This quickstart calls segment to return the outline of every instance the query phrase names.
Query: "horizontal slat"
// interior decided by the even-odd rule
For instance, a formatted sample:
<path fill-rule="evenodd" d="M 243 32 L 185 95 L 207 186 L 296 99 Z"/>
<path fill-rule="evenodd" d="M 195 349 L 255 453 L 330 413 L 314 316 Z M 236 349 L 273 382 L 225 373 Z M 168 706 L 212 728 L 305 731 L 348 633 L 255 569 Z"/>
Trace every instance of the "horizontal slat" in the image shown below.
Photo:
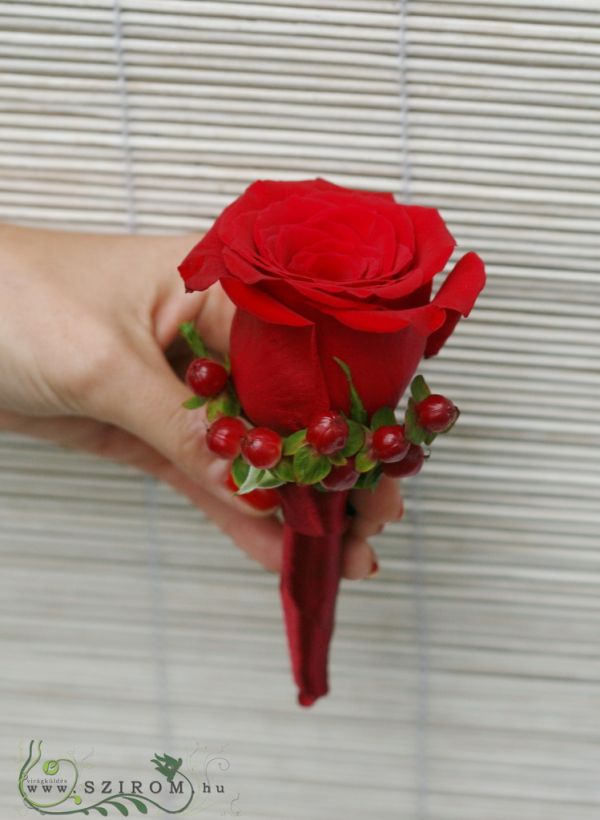
<path fill-rule="evenodd" d="M 597 820 L 597 709 L 600 609 L 600 366 L 600 231 L 600 10 L 597 0 L 322 0 L 208 0 L 17 0 L 0 4 L 0 220 L 120 233 L 132 224 L 142 233 L 200 231 L 253 179 L 326 177 L 339 184 L 383 190 L 441 210 L 463 252 L 474 248 L 487 262 L 488 285 L 469 320 L 462 323 L 442 354 L 422 366 L 433 387 L 455 399 L 463 412 L 452 435 L 437 440 L 421 478 L 404 482 L 407 516 L 375 538 L 383 569 L 374 581 L 343 585 L 332 660 L 334 693 L 310 715 L 298 715 L 292 699 L 275 579 L 241 556 L 186 502 L 125 468 L 4 433 L 0 438 L 0 575 L 3 739 L 0 779 L 18 769 L 14 751 L 25 734 L 43 731 L 50 738 L 101 746 L 100 758 L 130 767 L 140 748 L 192 749 L 228 742 L 232 756 L 232 790 L 245 817 L 296 820 L 325 817 L 438 820 Z M 0 791 L 5 816 L 15 816 L 13 780 Z M 215 819 L 236 806 L 227 804 L 201 810 Z"/>

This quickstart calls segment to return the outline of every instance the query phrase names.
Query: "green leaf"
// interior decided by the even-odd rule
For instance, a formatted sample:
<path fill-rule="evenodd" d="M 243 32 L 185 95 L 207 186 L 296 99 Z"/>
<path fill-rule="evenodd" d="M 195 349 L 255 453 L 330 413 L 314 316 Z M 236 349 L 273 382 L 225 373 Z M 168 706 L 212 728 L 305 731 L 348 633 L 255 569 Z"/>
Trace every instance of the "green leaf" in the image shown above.
<path fill-rule="evenodd" d="M 234 461 L 232 465 L 232 475 L 235 482 L 238 486 L 238 490 L 236 494 L 242 495 L 257 489 L 268 489 L 280 486 L 285 482 L 271 470 L 260 469 L 249 466 L 239 455 Z"/>
<path fill-rule="evenodd" d="M 294 479 L 301 484 L 316 484 L 328 475 L 331 470 L 331 465 L 327 457 L 317 453 L 311 446 L 304 446 L 295 453 L 293 463 Z"/>
<path fill-rule="evenodd" d="M 437 434 L 435 433 L 427 433 L 424 438 L 424 443 L 427 445 L 431 445 L 437 436 Z"/>
<path fill-rule="evenodd" d="M 240 454 L 234 460 L 231 467 L 231 474 L 234 481 L 238 488 L 242 486 L 247 478 L 250 467 L 247 462 L 246 463 Z"/>
<path fill-rule="evenodd" d="M 279 478 L 285 483 L 290 482 L 294 482 L 293 464 L 291 459 L 287 458 L 282 458 L 272 470 L 273 474 Z"/>
<path fill-rule="evenodd" d="M 115 807 L 123 816 L 127 816 L 129 815 L 129 811 L 127 807 L 121 803 L 117 802 L 118 801 L 110 800 L 112 801 L 108 801 L 110 805 Z"/>
<path fill-rule="evenodd" d="M 328 459 L 332 465 L 337 466 L 344 466 L 347 462 L 347 458 L 342 455 L 338 452 L 327 456 Z"/>
<path fill-rule="evenodd" d="M 223 365 L 227 372 L 231 374 L 231 362 L 230 357 L 228 353 L 223 354 Z"/>
<path fill-rule="evenodd" d="M 391 407 L 383 406 L 374 413 L 371 419 L 371 424 L 370 426 L 373 431 L 379 429 L 380 427 L 393 425 L 397 424 L 396 417 L 394 411 Z"/>
<path fill-rule="evenodd" d="M 350 369 L 346 363 L 334 355 L 334 359 L 343 371 L 348 382 L 350 393 L 350 414 L 352 419 L 362 424 L 366 424 L 367 420 L 367 413 L 360 397 L 354 385 Z"/>
<path fill-rule="evenodd" d="M 306 440 L 306 427 L 289 435 L 284 439 L 283 446 L 283 455 L 294 455 L 304 444 Z"/>
<path fill-rule="evenodd" d="M 108 816 L 108 811 L 104 808 L 100 806 L 95 806 L 91 808 L 93 808 L 97 811 L 103 816 Z"/>
<path fill-rule="evenodd" d="M 144 814 L 148 814 L 148 808 L 145 803 L 140 800 L 130 796 L 127 796 L 127 799 L 133 803 L 140 813 Z"/>
<path fill-rule="evenodd" d="M 185 340 L 192 351 L 196 356 L 202 358 L 207 356 L 207 350 L 202 340 L 198 334 L 193 323 L 194 322 L 186 322 L 179 325 L 179 331 L 181 335 Z"/>
<path fill-rule="evenodd" d="M 235 396 L 227 389 L 221 393 L 208 401 L 206 410 L 208 421 L 212 423 L 218 418 L 224 416 L 228 416 L 235 417 L 239 415 L 241 410 L 239 402 Z"/>
<path fill-rule="evenodd" d="M 431 391 L 427 383 L 422 375 L 417 375 L 413 380 L 410 388 L 412 397 L 417 404 L 431 394 Z"/>
<path fill-rule="evenodd" d="M 407 439 L 414 444 L 422 444 L 425 440 L 427 433 L 427 431 L 419 425 L 416 418 L 415 405 L 414 398 L 409 398 L 407 409 L 405 415 L 405 434 Z"/>
<path fill-rule="evenodd" d="M 273 470 L 265 470 L 263 475 L 258 483 L 258 487 L 262 489 L 268 489 L 275 488 L 281 486 L 284 482 L 278 477 L 274 474 Z"/>
<path fill-rule="evenodd" d="M 207 401 L 206 397 L 198 396 L 194 395 L 182 403 L 182 407 L 192 410 L 203 406 Z"/>
<path fill-rule="evenodd" d="M 381 477 L 382 473 L 381 465 L 377 465 L 373 470 L 360 475 L 355 485 L 355 488 L 360 489 L 369 489 L 374 492 Z"/>
<path fill-rule="evenodd" d="M 265 471 L 262 469 L 250 466 L 245 480 L 238 489 L 237 494 L 240 495 L 250 492 L 258 488 Z"/>
<path fill-rule="evenodd" d="M 363 445 L 365 440 L 365 431 L 362 425 L 355 421 L 348 418 L 347 422 L 349 427 L 349 435 L 346 444 L 339 453 L 345 457 L 350 457 L 359 451 Z"/>
<path fill-rule="evenodd" d="M 363 449 L 356 455 L 354 464 L 357 472 L 361 473 L 365 473 L 371 470 L 378 465 L 376 461 L 372 459 L 367 450 Z"/>

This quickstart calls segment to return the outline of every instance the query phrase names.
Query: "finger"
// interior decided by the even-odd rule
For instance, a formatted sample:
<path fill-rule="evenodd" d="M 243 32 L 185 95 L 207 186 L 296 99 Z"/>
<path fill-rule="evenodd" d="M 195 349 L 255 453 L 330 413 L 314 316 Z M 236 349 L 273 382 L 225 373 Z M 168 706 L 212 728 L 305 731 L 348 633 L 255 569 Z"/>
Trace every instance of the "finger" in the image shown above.
<path fill-rule="evenodd" d="M 273 516 L 252 517 L 243 511 L 232 511 L 230 504 L 222 501 L 199 486 L 185 475 L 171 467 L 171 472 L 167 471 L 161 477 L 177 490 L 185 495 L 226 533 L 239 548 L 269 571 L 278 572 L 281 568 L 283 532 L 281 523 Z"/>
<path fill-rule="evenodd" d="M 154 358 L 148 351 L 143 359 L 130 352 L 124 372 L 116 373 L 102 397 L 102 404 L 93 408 L 100 417 L 136 436 L 162 455 L 179 470 L 223 502 L 247 514 L 260 515 L 268 514 L 263 511 L 253 510 L 239 497 L 234 495 L 223 484 L 229 467 L 228 463 L 215 457 L 209 450 L 206 443 L 207 420 L 203 409 L 189 410 L 182 407 L 182 403 L 190 397 L 190 390 L 175 376 L 161 353 L 157 348 Z"/>
<path fill-rule="evenodd" d="M 81 450 L 129 465 L 153 474 L 169 463 L 165 458 L 133 435 L 110 424 L 87 418 L 70 416 L 32 417 L 0 411 L 0 428 L 36 438 L 50 441 L 67 448 Z"/>
<path fill-rule="evenodd" d="M 220 528 L 241 549 L 251 558 L 270 571 L 278 571 L 281 565 L 282 525 L 269 511 L 259 512 L 253 509 L 232 510 L 230 497 L 225 501 L 218 500 L 213 493 L 201 487 L 150 447 L 130 434 L 112 427 L 103 438 L 103 443 L 98 455 L 123 461 L 144 471 L 165 482 L 187 498 Z M 126 458 L 121 457 L 121 453 L 127 453 Z"/>
<path fill-rule="evenodd" d="M 188 348 L 177 341 L 178 326 L 184 321 L 193 321 L 200 335 L 209 349 L 222 353 L 228 352 L 230 329 L 235 307 L 223 290 L 220 283 L 216 283 L 202 293 L 186 293 L 183 282 L 176 274 L 169 279 L 169 296 L 155 322 L 154 334 L 162 350 L 173 344 L 175 354 L 179 350 L 187 354 L 188 360 L 191 355 Z"/>
<path fill-rule="evenodd" d="M 196 326 L 209 348 L 225 354 L 229 349 L 230 339 L 230 330 L 235 310 L 235 306 L 228 297 L 218 281 L 205 292 L 205 298 L 202 303 L 200 311 L 196 317 Z"/>
<path fill-rule="evenodd" d="M 216 523 L 234 542 L 242 550 L 268 570 L 279 571 L 281 563 L 282 526 L 268 511 L 258 512 L 251 508 L 242 508 L 239 512 L 232 509 L 230 496 L 226 496 L 227 501 L 220 501 L 210 492 L 201 488 L 198 484 L 180 471 L 161 454 L 147 444 L 130 433 L 114 426 L 89 419 L 68 417 L 37 418 L 31 419 L 7 413 L 0 413 L 0 427 L 51 441 L 67 447 L 79 449 L 132 466 L 164 481 L 186 497 Z M 227 464 L 223 462 L 222 469 L 227 470 Z"/>
<path fill-rule="evenodd" d="M 167 459 L 147 444 L 130 433 L 117 427 L 87 419 L 74 419 L 67 417 L 47 420 L 43 437 L 49 438 L 65 445 L 86 450 L 100 456 L 132 466 L 169 483 L 193 501 L 192 491 L 199 486 L 183 474 Z M 251 496 L 243 495 L 232 500 L 242 502 L 240 509 L 249 516 L 257 517 L 270 516 L 279 506 L 278 502 L 266 506 L 263 497 L 259 506 L 252 503 Z M 210 486 L 219 482 L 227 487 L 225 480 L 229 473 L 230 467 L 228 461 L 216 460 L 209 470 L 205 479 Z M 225 497 L 229 503 L 228 509 L 231 513 L 232 491 L 230 487 Z M 249 508 L 242 506 L 247 503 Z"/>
<path fill-rule="evenodd" d="M 342 573 L 343 577 L 353 580 L 366 578 L 374 574 L 378 571 L 378 563 L 375 552 L 369 543 L 364 539 L 354 535 L 350 535 L 346 537 L 342 557 Z"/>
<path fill-rule="evenodd" d="M 355 490 L 350 497 L 357 514 L 352 521 L 350 529 L 351 533 L 364 538 L 381 531 L 383 525 L 388 522 L 402 517 L 404 510 L 404 505 L 397 482 L 383 475 L 375 491 L 365 490 Z"/>
<path fill-rule="evenodd" d="M 360 538 L 367 539 L 372 536 L 377 535 L 384 529 L 384 523 L 380 520 L 376 518 L 367 518 L 361 515 L 362 516 L 356 516 L 352 521 L 349 529 L 352 534 Z"/>

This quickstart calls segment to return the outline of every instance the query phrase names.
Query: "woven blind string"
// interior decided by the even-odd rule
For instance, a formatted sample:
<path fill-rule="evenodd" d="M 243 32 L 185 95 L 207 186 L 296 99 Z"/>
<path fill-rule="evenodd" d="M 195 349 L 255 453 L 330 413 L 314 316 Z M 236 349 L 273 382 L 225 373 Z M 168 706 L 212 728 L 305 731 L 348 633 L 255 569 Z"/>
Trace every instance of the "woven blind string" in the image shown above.
<path fill-rule="evenodd" d="M 416 726 L 415 733 L 415 760 L 416 798 L 415 815 L 418 820 L 429 820 L 428 796 L 429 792 L 428 751 L 429 676 L 429 633 L 425 578 L 424 545 L 421 511 L 422 494 L 421 477 L 417 476 L 408 483 L 408 494 L 411 501 L 410 532 L 411 542 L 413 606 L 415 621 L 415 636 L 417 644 Z M 409 99 L 407 77 L 407 32 L 408 0 L 400 0 L 398 20 L 398 45 L 400 141 L 402 168 L 401 188 L 402 200 L 408 204 L 411 200 L 412 172 L 409 145 Z"/>
<path fill-rule="evenodd" d="M 168 674 L 165 595 L 161 567 L 161 551 L 156 496 L 157 490 L 156 479 L 150 476 L 143 476 L 144 515 L 148 550 L 148 572 L 150 592 L 150 603 L 156 695 L 157 731 L 163 750 L 173 750 Z M 113 0 L 113 44 L 116 67 L 116 83 L 120 107 L 120 131 L 123 165 L 123 175 L 125 191 L 126 226 L 129 233 L 135 233 L 137 228 L 137 215 L 134 172 L 130 128 L 130 108 L 127 83 L 125 52 L 121 5 L 119 0 Z"/>

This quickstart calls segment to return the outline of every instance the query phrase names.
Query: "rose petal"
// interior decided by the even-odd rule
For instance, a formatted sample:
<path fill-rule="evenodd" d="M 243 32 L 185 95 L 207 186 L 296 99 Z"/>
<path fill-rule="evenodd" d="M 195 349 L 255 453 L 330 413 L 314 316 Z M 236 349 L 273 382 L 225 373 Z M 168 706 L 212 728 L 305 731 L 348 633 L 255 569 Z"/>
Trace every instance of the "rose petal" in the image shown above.
<path fill-rule="evenodd" d="M 440 214 L 436 209 L 419 206 L 408 206 L 407 210 L 410 216 L 415 232 L 415 253 L 414 264 L 422 269 L 424 282 L 443 270 L 449 259 L 455 246 L 455 240 L 449 232 Z"/>
<path fill-rule="evenodd" d="M 386 203 L 377 203 L 376 208 L 359 199 L 319 214 L 310 220 L 309 224 L 319 226 L 323 231 L 327 231 L 329 226 L 336 225 L 345 226 L 351 230 L 355 238 L 353 244 L 357 245 L 357 254 L 362 257 L 366 257 L 377 260 L 379 271 L 389 271 L 393 265 L 397 244 L 396 232 L 391 222 L 379 213 L 379 207 L 383 207 Z"/>
<path fill-rule="evenodd" d="M 224 290 L 236 306 L 265 321 L 271 323 L 298 327 L 309 326 L 313 324 L 310 320 L 300 315 L 263 292 L 258 285 L 249 286 L 236 279 L 224 278 L 221 283 Z"/>
<path fill-rule="evenodd" d="M 296 264 L 309 275 L 316 285 L 323 280 L 328 281 L 332 280 L 342 283 L 360 278 L 364 268 L 364 261 L 358 256 L 350 256 L 339 253 L 322 252 L 316 253 L 307 252 L 296 256 Z"/>
<path fill-rule="evenodd" d="M 370 291 L 372 296 L 385 301 L 397 300 L 410 294 L 423 284 L 423 272 L 419 267 L 394 280 L 389 281 L 380 285 L 373 285 Z"/>
<path fill-rule="evenodd" d="M 187 289 L 201 291 L 206 289 L 227 273 L 222 257 L 223 245 L 219 238 L 216 223 L 193 248 L 178 267 Z"/>
<path fill-rule="evenodd" d="M 428 304 L 431 300 L 432 281 L 430 280 L 407 295 L 394 304 L 394 309 L 404 309 L 421 307 Z"/>
<path fill-rule="evenodd" d="M 253 240 L 259 253 L 270 256 L 276 261 L 285 263 L 301 246 L 302 240 L 302 235 L 296 236 L 296 230 L 309 228 L 310 219 L 323 210 L 330 211 L 332 206 L 326 200 L 311 196 L 304 196 L 294 195 L 278 201 L 256 214 L 253 230 Z M 283 232 L 285 243 L 282 249 L 280 243 L 280 237 Z"/>
<path fill-rule="evenodd" d="M 253 284 L 262 280 L 267 277 L 256 266 L 242 257 L 236 252 L 229 248 L 225 248 L 223 252 L 223 260 L 229 274 L 247 284 Z"/>
<path fill-rule="evenodd" d="M 343 239 L 331 235 L 327 237 L 322 231 L 312 230 L 303 226 L 297 226 L 294 231 L 293 242 L 288 242 L 286 251 L 287 259 L 286 269 L 299 275 L 304 275 L 302 258 L 304 254 L 333 253 L 343 255 L 349 255 L 355 258 L 360 257 L 359 248 L 356 237 L 351 236 Z M 282 247 L 288 237 L 283 237 L 281 243 Z M 301 242 L 303 233 L 305 241 Z"/>
<path fill-rule="evenodd" d="M 425 352 L 427 358 L 437 354 L 453 331 L 461 316 L 468 315 L 485 284 L 485 270 L 483 261 L 476 253 L 471 252 L 463 256 L 448 276 L 433 300 L 431 304 L 443 309 L 445 313 L 445 322 L 431 334 L 428 340 Z"/>
<path fill-rule="evenodd" d="M 302 305 L 319 311 L 324 309 L 324 305 L 332 308 L 349 309 L 355 309 L 360 307 L 361 302 L 346 296 L 336 296 L 323 291 L 316 291 L 313 284 L 287 281 L 275 279 L 270 279 L 262 284 L 264 291 L 277 300 L 294 310 Z M 342 288 L 341 293 L 345 293 Z"/>
<path fill-rule="evenodd" d="M 332 200 L 339 201 L 340 198 L 347 198 L 349 194 L 364 196 L 377 200 L 386 200 L 392 195 L 372 192 L 367 193 L 361 191 L 355 192 L 320 178 L 307 180 L 287 181 L 259 180 L 252 183 L 238 199 L 223 212 L 222 217 L 227 212 L 227 218 L 248 210 L 261 211 L 271 206 L 277 202 L 295 196 L 303 196 L 316 198 L 320 202 L 326 202 Z M 231 213 L 230 209 L 237 206 Z"/>
<path fill-rule="evenodd" d="M 391 333 L 361 332 L 346 326 L 330 316 L 321 316 L 316 326 L 316 330 L 321 364 L 331 399 L 330 406 L 348 412 L 348 385 L 343 372 L 333 357 L 338 357 L 350 367 L 357 390 L 370 414 L 383 405 L 395 407 L 421 359 L 427 336 L 419 335 L 411 325 Z"/>
<path fill-rule="evenodd" d="M 245 412 L 255 424 L 267 426 L 286 434 L 306 426 L 314 414 L 329 407 L 328 393 L 316 344 L 316 327 L 310 323 L 300 326 L 291 326 L 269 320 L 265 323 L 258 318 L 253 304 L 251 313 L 243 309 L 236 311 L 231 329 L 231 357 L 233 381 Z"/>
<path fill-rule="evenodd" d="M 391 272 L 396 273 L 401 269 L 400 265 L 406 264 L 403 260 L 407 253 L 408 259 L 412 259 L 415 253 L 416 246 L 415 239 L 415 229 L 407 206 L 397 203 L 393 200 L 390 202 L 379 202 L 376 207 L 379 214 L 387 220 L 393 228 L 395 237 L 395 248 L 401 247 L 407 249 L 402 251 L 400 260 L 397 260 L 391 264 Z"/>
<path fill-rule="evenodd" d="M 423 307 L 405 310 L 394 311 L 386 310 L 344 310 L 327 308 L 323 310 L 334 317 L 341 323 L 356 330 L 367 331 L 375 333 L 387 333 L 411 326 L 421 335 L 429 336 L 443 324 L 445 316 L 444 311 L 438 306 L 432 303 Z"/>
<path fill-rule="evenodd" d="M 218 220 L 216 224 L 221 241 L 228 247 L 245 251 L 255 251 L 255 245 L 253 236 L 254 226 L 259 211 L 253 210 L 239 211 L 236 213 L 228 213 L 228 208 Z"/>

